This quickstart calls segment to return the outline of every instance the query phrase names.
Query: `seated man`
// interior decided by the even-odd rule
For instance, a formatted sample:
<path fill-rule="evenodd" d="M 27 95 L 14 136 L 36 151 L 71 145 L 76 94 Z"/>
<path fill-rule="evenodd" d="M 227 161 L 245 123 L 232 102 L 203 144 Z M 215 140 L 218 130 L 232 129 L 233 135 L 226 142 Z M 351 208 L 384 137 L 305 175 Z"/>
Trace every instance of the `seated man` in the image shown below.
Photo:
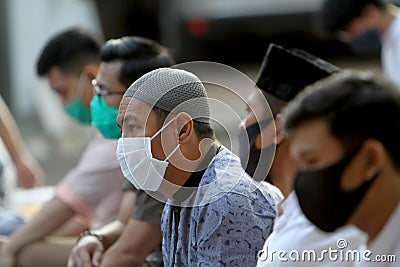
<path fill-rule="evenodd" d="M 121 102 L 117 121 L 122 130 L 122 137 L 118 142 L 117 155 L 124 175 L 137 187 L 160 199 L 168 198 L 168 202 L 164 208 L 161 226 L 163 235 L 162 248 L 165 266 L 213 266 L 217 265 L 236 266 L 255 266 L 257 253 L 270 233 L 276 213 L 275 204 L 267 186 L 262 183 L 257 187 L 252 180 L 244 171 L 240 164 L 239 158 L 226 148 L 215 144 L 213 130 L 210 125 L 210 109 L 204 86 L 198 77 L 186 71 L 176 69 L 162 68 L 148 73 L 135 81 L 125 94 Z"/>
<path fill-rule="evenodd" d="M 16 212 L 6 207 L 6 199 L 9 199 L 12 188 L 7 184 L 11 184 L 8 179 L 7 171 L 2 171 L 7 169 L 7 161 L 3 161 L 5 155 L 2 153 L 7 153 L 14 164 L 17 176 L 17 184 L 22 187 L 29 188 L 43 184 L 45 178 L 43 170 L 26 148 L 22 140 L 21 134 L 11 113 L 2 97 L 0 95 L 0 141 L 3 142 L 7 152 L 0 153 L 0 235 L 4 235 L 8 236 L 24 223 L 24 218 Z"/>
<path fill-rule="evenodd" d="M 349 242 L 357 238 L 359 233 L 354 227 L 336 233 L 328 234 L 323 233 L 307 220 L 298 205 L 296 197 L 293 191 L 294 185 L 294 179 L 298 170 L 289 155 L 289 143 L 286 139 L 280 127 L 280 114 L 283 107 L 309 84 L 313 83 L 338 71 L 335 66 L 302 50 L 294 49 L 286 49 L 277 45 L 271 44 L 262 64 L 257 81 L 257 85 L 262 91 L 262 95 L 255 89 L 249 98 L 249 107 L 256 112 L 267 114 L 268 112 L 262 104 L 263 97 L 268 100 L 275 119 L 269 121 L 264 120 L 259 123 L 256 119 L 257 115 L 263 119 L 262 115 L 250 112 L 242 124 L 247 127 L 243 128 L 240 136 L 241 150 L 241 158 L 247 157 L 243 151 L 249 151 L 247 171 L 252 174 L 254 179 L 266 179 L 277 186 L 286 198 L 279 206 L 279 215 L 274 225 L 274 230 L 267 240 L 262 251 L 260 250 L 258 266 L 275 266 L 279 265 L 292 266 L 302 265 L 297 261 L 283 261 L 277 257 L 276 252 L 283 251 L 297 251 L 301 253 L 308 250 L 312 250 L 318 253 L 328 249 L 336 247 L 336 243 L 339 238 L 346 238 Z M 274 129 L 274 121 L 277 126 L 277 137 L 275 141 L 270 137 Z M 321 262 L 304 262 L 304 266 L 319 266 Z M 268 157 L 276 149 L 272 164 Z M 350 243 L 349 249 L 358 247 L 359 243 L 355 244 Z M 340 266 L 344 263 L 340 262 Z"/>
<path fill-rule="evenodd" d="M 17 175 L 17 185 L 24 188 L 31 188 L 37 186 L 43 185 L 45 178 L 44 172 L 41 167 L 27 149 L 26 149 L 19 130 L 13 117 L 2 97 L 0 95 L 0 139 L 4 144 L 12 161 L 14 163 Z"/>
<path fill-rule="evenodd" d="M 398 266 L 394 259 L 400 255 L 400 232 L 398 228 L 400 217 L 400 146 L 398 140 L 400 133 L 400 123 L 396 120 L 400 115 L 400 95 L 396 90 L 395 86 L 377 76 L 370 73 L 343 72 L 310 87 L 294 99 L 283 112 L 284 128 L 290 140 L 290 153 L 299 170 L 295 184 L 295 190 L 300 206 L 306 217 L 322 231 L 331 232 L 345 225 L 355 225 L 368 235 L 367 254 L 358 255 L 361 263 L 356 261 L 355 266 L 377 266 L 382 254 L 387 259 L 385 266 Z M 396 119 L 387 121 L 388 115 Z"/>
<path fill-rule="evenodd" d="M 111 266 L 141 266 L 150 252 L 156 250 L 146 260 L 156 266 L 162 266 L 162 257 L 160 252 L 161 234 L 161 214 L 164 204 L 152 198 L 143 191 L 138 191 L 126 180 L 124 199 L 121 204 L 120 213 L 117 220 L 100 229 L 85 233 L 79 238 L 79 242 L 73 248 L 69 259 L 68 266 L 82 267 L 91 265 L 104 267 Z M 100 58 L 101 62 L 96 78 L 92 82 L 95 95 L 91 103 L 91 110 L 92 122 L 106 138 L 120 138 L 121 131 L 116 122 L 119 104 L 122 99 L 122 95 L 135 80 L 144 74 L 156 68 L 171 66 L 174 62 L 168 50 L 154 41 L 141 37 L 134 36 L 110 40 L 100 49 Z M 126 212 L 132 213 L 134 207 L 133 213 L 129 221 Z"/>
<path fill-rule="evenodd" d="M 44 249 L 40 243 L 37 247 L 35 242 L 53 235 L 62 236 L 76 236 L 85 229 L 97 229 L 116 219 L 122 195 L 121 185 L 124 179 L 115 155 L 115 151 L 117 144 L 116 140 L 106 140 L 99 132 L 88 145 L 77 166 L 68 173 L 57 186 L 55 196 L 28 222 L 11 235 L 9 242 L 2 246 L 0 252 L 0 266 L 4 267 L 13 266 L 16 261 L 29 255 L 27 263 L 35 264 L 34 256 L 39 261 L 46 260 L 46 266 L 66 266 L 69 250 L 73 245 L 74 240 L 64 240 L 65 244 L 59 246 L 51 245 Z M 51 88 L 60 95 L 64 108 L 69 115 L 78 121 L 87 124 L 91 122 L 89 105 L 93 95 L 91 80 L 95 78 L 99 64 L 98 55 L 101 45 L 98 37 L 81 29 L 72 28 L 59 34 L 50 40 L 43 50 L 38 60 L 37 69 L 39 75 L 46 76 L 49 80 Z M 44 250 L 46 255 L 39 252 Z"/>
<path fill-rule="evenodd" d="M 378 54 L 380 51 L 381 57 L 382 70 L 393 83 L 400 87 L 400 78 L 399 74 L 400 68 L 400 9 L 391 3 L 399 3 L 398 1 L 376 0 L 355 0 L 351 1 L 345 0 L 324 0 L 321 6 L 319 17 L 320 27 L 323 31 L 348 43 L 357 51 L 368 54 L 373 53 Z"/>

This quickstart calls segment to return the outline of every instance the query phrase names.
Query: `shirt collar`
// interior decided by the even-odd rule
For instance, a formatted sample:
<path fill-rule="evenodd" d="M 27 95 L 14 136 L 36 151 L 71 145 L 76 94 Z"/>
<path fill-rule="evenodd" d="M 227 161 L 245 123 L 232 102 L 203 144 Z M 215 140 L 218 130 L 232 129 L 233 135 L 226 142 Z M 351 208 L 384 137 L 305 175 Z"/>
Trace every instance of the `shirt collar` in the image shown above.
<path fill-rule="evenodd" d="M 219 147 L 215 144 L 213 144 L 202 161 L 199 165 L 197 169 L 199 170 L 197 171 L 192 173 L 188 179 L 178 191 L 173 195 L 173 199 L 175 203 L 181 203 L 185 200 L 196 191 L 199 185 L 204 173 L 206 170 L 209 164 L 215 156 L 219 151 L 220 147 Z"/>

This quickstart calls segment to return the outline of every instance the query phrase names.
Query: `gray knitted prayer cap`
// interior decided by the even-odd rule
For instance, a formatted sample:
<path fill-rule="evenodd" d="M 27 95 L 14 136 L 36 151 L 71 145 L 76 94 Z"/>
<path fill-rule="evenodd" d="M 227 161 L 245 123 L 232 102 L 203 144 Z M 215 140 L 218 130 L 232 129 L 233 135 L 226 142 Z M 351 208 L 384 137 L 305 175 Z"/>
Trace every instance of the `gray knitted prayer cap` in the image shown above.
<path fill-rule="evenodd" d="M 169 68 L 159 68 L 144 75 L 135 81 L 128 89 L 125 93 L 123 97 L 132 97 L 153 106 L 172 113 L 186 112 L 195 120 L 201 122 L 209 123 L 210 109 L 206 92 L 204 86 L 198 77 L 187 71 Z"/>

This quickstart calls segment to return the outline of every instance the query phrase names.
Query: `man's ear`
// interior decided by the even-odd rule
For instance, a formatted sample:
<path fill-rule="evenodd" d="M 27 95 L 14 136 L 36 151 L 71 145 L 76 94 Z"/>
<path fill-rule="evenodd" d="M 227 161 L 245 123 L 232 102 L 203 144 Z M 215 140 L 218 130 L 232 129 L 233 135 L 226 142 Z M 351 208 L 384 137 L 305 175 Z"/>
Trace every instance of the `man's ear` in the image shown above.
<path fill-rule="evenodd" d="M 96 78 L 96 77 L 98 70 L 98 66 L 94 64 L 87 64 L 83 69 L 83 71 L 87 77 L 89 81 L 91 81 Z"/>
<path fill-rule="evenodd" d="M 362 149 L 365 156 L 364 167 L 365 177 L 366 181 L 371 179 L 379 173 L 384 167 L 385 162 L 387 158 L 386 152 L 383 146 L 379 141 L 372 139 L 370 139 L 365 142 Z"/>
<path fill-rule="evenodd" d="M 193 121 L 189 114 L 188 114 L 184 112 L 180 112 L 176 117 L 175 121 L 178 129 L 179 143 L 183 144 L 189 141 L 193 134 L 194 134 Z"/>

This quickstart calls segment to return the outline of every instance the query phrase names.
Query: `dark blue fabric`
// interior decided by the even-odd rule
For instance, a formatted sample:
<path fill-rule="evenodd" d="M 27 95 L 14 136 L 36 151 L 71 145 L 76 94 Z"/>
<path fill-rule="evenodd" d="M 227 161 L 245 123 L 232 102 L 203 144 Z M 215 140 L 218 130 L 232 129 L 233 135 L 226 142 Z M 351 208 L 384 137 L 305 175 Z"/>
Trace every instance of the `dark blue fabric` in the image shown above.
<path fill-rule="evenodd" d="M 10 210 L 11 209 L 0 208 L 0 235 L 4 235 L 7 236 L 11 234 L 20 226 L 24 223 L 24 218 L 18 214 L 14 211 Z"/>
<path fill-rule="evenodd" d="M 208 195 L 212 197 L 213 201 L 193 207 L 182 207 L 179 212 L 179 220 L 177 228 L 174 221 L 173 205 L 167 203 L 163 212 L 162 222 L 163 242 L 162 242 L 164 262 L 165 266 L 255 266 L 257 261 L 257 252 L 261 250 L 266 239 L 272 231 L 273 222 L 276 216 L 276 207 L 268 189 L 261 184 L 258 188 L 254 187 L 252 180 L 244 171 L 238 158 L 227 149 L 223 147 L 208 167 L 201 180 L 200 187 L 208 184 L 213 185 L 197 195 Z"/>

